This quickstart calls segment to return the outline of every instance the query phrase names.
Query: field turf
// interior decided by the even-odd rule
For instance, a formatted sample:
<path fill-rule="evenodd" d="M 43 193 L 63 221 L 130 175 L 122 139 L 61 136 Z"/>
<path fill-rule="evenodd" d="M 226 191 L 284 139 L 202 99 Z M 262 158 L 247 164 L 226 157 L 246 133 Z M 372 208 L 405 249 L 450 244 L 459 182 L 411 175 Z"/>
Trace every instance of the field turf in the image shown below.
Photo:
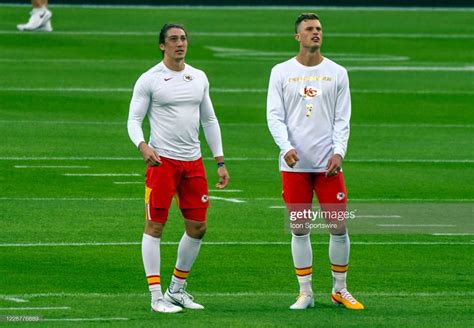
<path fill-rule="evenodd" d="M 351 136 L 344 169 L 351 207 L 370 214 L 350 222 L 352 246 L 348 284 L 353 294 L 365 304 L 366 310 L 353 312 L 332 306 L 329 295 L 331 286 L 326 233 L 313 234 L 315 309 L 299 312 L 288 311 L 298 292 L 289 247 L 290 235 L 285 231 L 277 159 L 278 151 L 265 125 L 266 88 L 271 67 L 297 53 L 297 44 L 292 38 L 292 24 L 298 14 L 311 9 L 100 8 L 52 6 L 54 33 L 16 33 L 15 25 L 27 20 L 28 6 L 4 5 L 0 7 L 0 263 L 0 325 L 23 325 L 18 322 L 7 322 L 7 316 L 41 316 L 35 327 L 110 325 L 128 327 L 160 326 L 253 327 L 287 326 L 388 327 L 464 327 L 473 326 L 473 171 L 474 35 L 473 10 L 398 10 L 312 9 L 320 14 L 325 32 L 323 54 L 349 69 L 353 104 Z M 211 84 L 211 96 L 221 125 L 226 161 L 231 177 L 230 192 L 216 192 L 215 164 L 204 141 L 202 146 L 212 197 L 205 243 L 189 277 L 189 290 L 207 309 L 170 316 L 151 313 L 140 253 L 140 242 L 144 224 L 143 201 L 144 164 L 127 135 L 126 122 L 132 87 L 139 75 L 161 59 L 156 40 L 160 26 L 169 21 L 183 22 L 191 31 L 187 63 L 206 71 Z M 162 242 L 162 282 L 165 289 L 173 268 L 182 225 L 178 210 L 174 206 Z"/>

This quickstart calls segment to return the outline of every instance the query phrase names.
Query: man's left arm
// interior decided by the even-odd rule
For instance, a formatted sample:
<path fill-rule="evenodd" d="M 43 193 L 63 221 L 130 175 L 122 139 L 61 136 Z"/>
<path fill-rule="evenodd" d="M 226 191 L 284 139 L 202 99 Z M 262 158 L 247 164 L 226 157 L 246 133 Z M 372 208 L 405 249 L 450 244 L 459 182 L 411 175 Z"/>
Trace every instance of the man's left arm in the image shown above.
<path fill-rule="evenodd" d="M 200 116 L 201 124 L 203 128 L 206 140 L 217 163 L 217 172 L 219 181 L 216 185 L 216 188 L 221 189 L 225 188 L 229 182 L 229 174 L 225 165 L 220 127 L 216 116 L 213 107 L 209 94 L 209 85 L 208 83 L 200 107 Z"/>
<path fill-rule="evenodd" d="M 337 96 L 335 104 L 335 116 L 333 126 L 332 140 L 333 148 L 333 155 L 328 162 L 326 176 L 336 175 L 341 169 L 343 160 L 346 153 L 349 136 L 350 128 L 351 103 L 348 74 L 345 69 L 338 78 L 337 83 Z"/>

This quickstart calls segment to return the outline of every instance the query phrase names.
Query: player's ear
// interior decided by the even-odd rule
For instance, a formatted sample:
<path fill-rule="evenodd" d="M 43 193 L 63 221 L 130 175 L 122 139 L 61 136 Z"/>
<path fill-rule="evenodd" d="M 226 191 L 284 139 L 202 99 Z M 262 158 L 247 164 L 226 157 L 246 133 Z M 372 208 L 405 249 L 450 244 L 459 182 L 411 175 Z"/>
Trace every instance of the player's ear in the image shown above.
<path fill-rule="evenodd" d="M 296 41 L 300 42 L 298 41 L 300 41 L 300 37 L 299 33 L 296 33 L 294 37 Z"/>
<path fill-rule="evenodd" d="M 164 51 L 165 49 L 165 45 L 161 43 L 159 44 L 160 50 Z"/>

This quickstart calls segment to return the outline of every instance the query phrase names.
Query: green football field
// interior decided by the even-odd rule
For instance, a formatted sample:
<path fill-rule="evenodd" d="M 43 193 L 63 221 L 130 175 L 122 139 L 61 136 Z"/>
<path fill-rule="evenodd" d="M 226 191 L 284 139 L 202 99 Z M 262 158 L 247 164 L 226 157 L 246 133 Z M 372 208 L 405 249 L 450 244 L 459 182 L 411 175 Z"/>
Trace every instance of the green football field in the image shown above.
<path fill-rule="evenodd" d="M 27 21 L 28 7 L 1 5 L 0 10 L 0 230 L 0 325 L 19 326 L 23 323 L 6 321 L 38 315 L 42 320 L 29 326 L 143 326 L 269 327 L 273 326 L 362 327 L 473 327 L 474 286 L 473 271 L 474 137 L 474 10 L 380 10 L 328 8 L 319 9 L 113 8 L 62 7 L 52 5 L 54 33 L 16 33 L 15 25 Z M 208 213 L 208 234 L 188 280 L 188 289 L 207 309 L 168 316 L 151 312 L 140 250 L 143 227 L 144 163 L 127 135 L 126 126 L 131 90 L 139 75 L 162 59 L 156 43 L 160 26 L 172 20 L 186 24 L 191 39 L 186 62 L 206 72 L 211 84 L 211 96 L 222 130 L 225 155 L 232 181 L 225 192 L 215 190 L 216 168 L 204 140 L 202 146 L 210 187 L 211 207 Z M 278 151 L 266 126 L 266 89 L 271 67 L 297 53 L 298 45 L 292 38 L 294 18 L 303 11 L 317 11 L 324 27 L 323 54 L 348 68 L 352 93 L 351 137 L 344 167 L 350 205 L 359 215 L 349 223 L 352 244 L 348 288 L 367 308 L 363 311 L 351 311 L 333 306 L 330 299 L 331 282 L 326 231 L 313 233 L 315 309 L 295 313 L 288 309 L 299 292 L 290 253 L 290 236 L 285 227 L 280 177 L 277 163 Z M 174 205 L 163 237 L 161 271 L 163 290 L 167 287 L 176 257 L 177 244 L 183 231 L 179 210 Z"/>

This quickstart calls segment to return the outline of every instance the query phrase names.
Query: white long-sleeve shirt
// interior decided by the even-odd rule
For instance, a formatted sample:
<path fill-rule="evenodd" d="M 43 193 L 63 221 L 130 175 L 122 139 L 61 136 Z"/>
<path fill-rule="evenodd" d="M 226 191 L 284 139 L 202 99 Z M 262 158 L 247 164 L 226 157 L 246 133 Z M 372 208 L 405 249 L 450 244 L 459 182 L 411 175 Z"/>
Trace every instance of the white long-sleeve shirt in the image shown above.
<path fill-rule="evenodd" d="M 351 104 L 348 75 L 346 69 L 325 57 L 319 65 L 309 67 L 299 63 L 295 57 L 273 67 L 270 78 L 267 99 L 267 121 L 269 129 L 276 143 L 280 149 L 280 170 L 291 172 L 325 172 L 327 163 L 333 154 L 339 154 L 344 158 L 346 152 L 349 135 L 349 123 L 351 112 Z M 296 149 L 299 159 L 293 169 L 287 165 L 283 156 L 291 149 Z"/>
<path fill-rule="evenodd" d="M 184 161 L 192 161 L 201 157 L 199 134 L 199 122 L 202 125 L 206 139 L 214 157 L 223 156 L 220 128 L 209 95 L 209 82 L 204 72 L 186 64 L 184 70 L 178 72 L 169 69 L 161 62 L 140 76 L 135 85 L 130 105 L 128 124 L 128 132 L 132 141 L 136 146 L 145 141 L 142 126 L 145 115 L 149 118 L 151 130 L 149 144 L 161 156 Z"/>

